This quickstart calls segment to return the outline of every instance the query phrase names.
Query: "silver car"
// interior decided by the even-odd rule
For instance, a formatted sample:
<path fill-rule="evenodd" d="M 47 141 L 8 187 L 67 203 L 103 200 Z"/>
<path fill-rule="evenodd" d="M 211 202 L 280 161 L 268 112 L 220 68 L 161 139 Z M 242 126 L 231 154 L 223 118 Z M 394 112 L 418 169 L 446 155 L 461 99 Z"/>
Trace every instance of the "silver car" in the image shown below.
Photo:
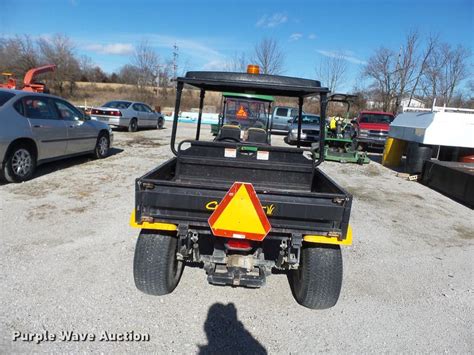
<path fill-rule="evenodd" d="M 50 95 L 5 89 L 0 89 L 0 177 L 10 182 L 18 182 L 30 179 L 33 175 L 36 167 L 42 163 L 67 157 L 85 154 L 91 154 L 99 159 L 107 156 L 113 140 L 113 133 L 107 124 L 92 120 L 70 103 L 59 97 Z"/>
<path fill-rule="evenodd" d="M 301 142 L 306 143 L 311 143 L 319 141 L 320 133 L 320 116 L 316 115 L 308 114 L 303 114 L 302 117 L 301 135 L 300 138 Z M 297 143 L 298 125 L 298 119 L 299 118 L 295 117 L 289 121 L 288 132 L 287 137 L 284 138 L 284 141 L 288 144 L 292 145 Z"/>
<path fill-rule="evenodd" d="M 160 129 L 164 127 L 164 118 L 162 114 L 153 110 L 147 105 L 141 102 L 126 101 L 122 100 L 108 102 L 100 107 L 92 109 L 91 114 L 92 119 L 99 120 L 106 123 L 115 128 L 127 128 L 129 132 L 135 132 L 140 128 L 144 127 Z"/>

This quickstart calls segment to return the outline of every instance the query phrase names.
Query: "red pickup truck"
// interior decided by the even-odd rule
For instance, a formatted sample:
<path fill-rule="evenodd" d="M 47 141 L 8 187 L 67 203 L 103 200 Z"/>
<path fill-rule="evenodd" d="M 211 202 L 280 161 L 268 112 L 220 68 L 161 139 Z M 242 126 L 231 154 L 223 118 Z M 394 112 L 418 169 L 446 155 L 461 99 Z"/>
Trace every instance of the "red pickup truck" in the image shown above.
<path fill-rule="evenodd" d="M 389 126 L 395 117 L 392 113 L 377 111 L 361 111 L 356 119 L 354 119 L 353 123 L 356 130 L 358 143 L 365 148 L 368 147 L 372 147 L 383 148 L 389 131 Z"/>

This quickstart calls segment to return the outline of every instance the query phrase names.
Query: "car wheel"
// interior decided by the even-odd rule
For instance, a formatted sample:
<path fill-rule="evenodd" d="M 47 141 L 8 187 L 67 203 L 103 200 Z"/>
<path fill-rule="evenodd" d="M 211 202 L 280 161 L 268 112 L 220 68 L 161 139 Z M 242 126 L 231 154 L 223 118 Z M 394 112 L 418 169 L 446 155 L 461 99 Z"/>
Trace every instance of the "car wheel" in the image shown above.
<path fill-rule="evenodd" d="M 164 125 L 164 120 L 161 116 L 158 120 L 157 127 L 157 129 L 163 129 Z"/>
<path fill-rule="evenodd" d="M 159 234 L 154 231 L 146 230 L 142 230 L 137 241 L 134 258 L 134 278 L 136 287 L 143 292 L 152 295 L 165 295 L 170 293 L 175 289 L 179 282 L 184 268 L 184 262 L 177 259 L 178 238 L 174 235 Z"/>
<path fill-rule="evenodd" d="M 104 133 L 101 133 L 98 138 L 96 144 L 94 151 L 94 157 L 97 159 L 101 159 L 107 157 L 109 152 L 110 144 L 110 140 L 108 135 Z"/>
<path fill-rule="evenodd" d="M 138 125 L 137 120 L 138 119 L 135 118 L 131 119 L 128 127 L 128 131 L 131 132 L 136 132 L 138 129 Z"/>
<path fill-rule="evenodd" d="M 21 144 L 14 147 L 9 154 L 4 166 L 3 171 L 3 176 L 6 181 L 11 183 L 15 182 L 19 182 L 29 180 L 33 176 L 36 166 L 36 157 L 32 149 L 26 145 Z"/>
<path fill-rule="evenodd" d="M 326 309 L 335 305 L 339 297 L 342 283 L 342 276 L 343 272 L 341 251 L 339 245 L 325 245 L 311 246 L 306 245 L 301 251 L 300 267 L 296 270 L 291 270 L 288 275 L 289 281 L 294 297 L 298 303 L 308 308 L 315 309 Z"/>

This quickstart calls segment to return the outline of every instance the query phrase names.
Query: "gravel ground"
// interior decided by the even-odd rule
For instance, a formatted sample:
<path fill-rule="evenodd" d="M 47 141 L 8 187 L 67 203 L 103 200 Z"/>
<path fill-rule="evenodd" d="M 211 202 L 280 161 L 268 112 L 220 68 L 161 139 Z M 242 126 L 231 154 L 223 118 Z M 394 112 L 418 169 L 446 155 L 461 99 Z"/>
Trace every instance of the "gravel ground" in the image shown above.
<path fill-rule="evenodd" d="M 134 180 L 171 156 L 168 144 L 171 128 L 159 131 L 117 132 L 113 155 L 102 161 L 79 158 L 46 165 L 40 169 L 36 178 L 26 183 L 0 185 L 0 265 L 1 271 L 0 352 L 96 352 L 223 353 L 232 349 L 247 353 L 313 353 L 317 352 L 346 353 L 372 352 L 473 353 L 473 257 L 474 211 L 417 183 L 403 180 L 376 162 L 363 166 L 324 162 L 322 169 L 354 195 L 351 220 L 354 232 L 354 245 L 344 248 L 344 282 L 340 300 L 334 308 L 323 311 L 312 311 L 297 305 L 293 299 L 285 275 L 274 275 L 269 278 L 266 287 L 258 290 L 209 286 L 203 270 L 187 268 L 178 287 L 173 294 L 162 297 L 147 296 L 135 289 L 132 273 L 133 254 L 137 231 L 130 228 L 128 223 L 134 200 Z M 100 336 L 131 332 L 149 335 L 149 341 L 100 341 Z M 37 334 L 36 341 L 47 332 L 58 338 L 39 342 L 12 340 L 15 332 Z M 61 341 L 61 331 L 96 335 L 94 340 Z M 186 125 L 181 132 L 191 136 L 194 128 Z M 276 136 L 273 141 L 282 142 L 282 136 Z"/>

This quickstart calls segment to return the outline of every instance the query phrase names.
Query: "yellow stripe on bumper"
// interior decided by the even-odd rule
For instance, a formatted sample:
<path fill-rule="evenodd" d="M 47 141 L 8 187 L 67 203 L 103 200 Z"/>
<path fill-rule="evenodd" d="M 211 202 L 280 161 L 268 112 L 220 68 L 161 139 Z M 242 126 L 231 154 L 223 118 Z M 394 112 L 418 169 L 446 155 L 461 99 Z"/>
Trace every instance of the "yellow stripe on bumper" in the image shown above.
<path fill-rule="evenodd" d="M 352 245 L 352 229 L 350 225 L 349 224 L 346 238 L 343 240 L 341 240 L 336 237 L 332 237 L 321 235 L 305 235 L 302 239 L 306 242 L 312 243 L 327 244 L 348 245 Z"/>
<path fill-rule="evenodd" d="M 155 230 L 170 231 L 177 231 L 177 226 L 173 224 L 157 222 L 151 223 L 149 222 L 137 223 L 135 217 L 135 210 L 133 210 L 133 211 L 130 218 L 130 225 L 132 228 L 147 229 Z"/>

